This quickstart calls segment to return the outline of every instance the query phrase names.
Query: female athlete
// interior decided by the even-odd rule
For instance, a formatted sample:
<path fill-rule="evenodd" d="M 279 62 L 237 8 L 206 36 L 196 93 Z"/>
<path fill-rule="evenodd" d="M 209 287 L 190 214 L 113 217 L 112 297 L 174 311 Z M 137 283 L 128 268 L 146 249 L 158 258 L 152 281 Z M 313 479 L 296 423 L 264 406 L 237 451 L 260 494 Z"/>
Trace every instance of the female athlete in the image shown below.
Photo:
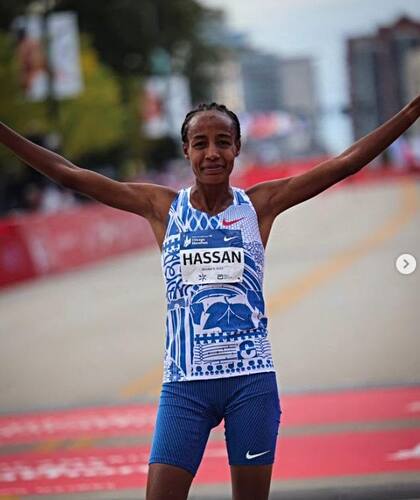
<path fill-rule="evenodd" d="M 141 215 L 149 221 L 162 254 L 162 264 L 168 305 L 166 321 L 166 348 L 163 383 L 151 453 L 146 496 L 147 500 L 187 499 L 190 486 L 201 460 L 210 430 L 224 419 L 226 443 L 231 471 L 233 498 L 237 500 L 262 500 L 268 498 L 281 411 L 269 341 L 262 288 L 264 252 L 273 222 L 281 212 L 314 196 L 363 168 L 414 123 L 420 115 L 420 95 L 390 120 L 339 155 L 298 176 L 260 183 L 244 191 L 230 186 L 229 178 L 241 147 L 240 124 L 235 114 L 220 104 L 201 105 L 186 116 L 181 132 L 184 155 L 189 160 L 196 181 L 192 187 L 177 192 L 168 187 L 150 184 L 117 182 L 92 171 L 78 167 L 60 156 L 32 143 L 0 123 L 0 141 L 26 163 L 59 184 L 113 207 Z"/>

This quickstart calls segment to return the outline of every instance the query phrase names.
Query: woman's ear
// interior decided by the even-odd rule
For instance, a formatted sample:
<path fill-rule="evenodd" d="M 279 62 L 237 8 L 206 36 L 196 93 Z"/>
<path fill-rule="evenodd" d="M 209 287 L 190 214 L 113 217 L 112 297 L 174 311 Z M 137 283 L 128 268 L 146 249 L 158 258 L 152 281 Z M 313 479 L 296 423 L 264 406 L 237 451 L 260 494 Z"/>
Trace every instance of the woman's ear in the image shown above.
<path fill-rule="evenodd" d="M 185 143 L 184 141 L 183 145 L 183 149 L 184 157 L 187 159 L 189 159 L 188 148 L 188 143 Z"/>
<path fill-rule="evenodd" d="M 239 139 L 235 141 L 235 145 L 236 149 L 235 153 L 235 157 L 239 155 L 241 147 L 241 140 Z"/>

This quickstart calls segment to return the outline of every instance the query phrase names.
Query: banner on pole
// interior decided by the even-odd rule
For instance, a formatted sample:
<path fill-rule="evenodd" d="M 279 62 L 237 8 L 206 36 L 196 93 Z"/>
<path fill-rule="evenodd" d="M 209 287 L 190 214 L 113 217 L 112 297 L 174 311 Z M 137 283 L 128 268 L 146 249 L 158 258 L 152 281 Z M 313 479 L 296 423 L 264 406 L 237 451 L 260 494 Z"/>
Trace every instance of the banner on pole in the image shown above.
<path fill-rule="evenodd" d="M 143 112 L 144 128 L 145 134 L 151 138 L 158 138 L 166 136 L 178 137 L 181 126 L 186 114 L 191 108 L 191 101 L 188 81 L 183 75 L 172 75 L 170 76 L 156 76 L 148 78 L 144 88 Z"/>
<path fill-rule="evenodd" d="M 19 68 L 19 78 L 21 87 L 27 99 L 33 101 L 41 101 L 46 99 L 51 88 L 54 97 L 58 99 L 73 97 L 81 93 L 83 89 L 83 84 L 80 63 L 79 50 L 79 39 L 76 14 L 70 12 L 51 13 L 47 18 L 45 23 L 40 15 L 31 15 L 18 17 L 15 21 L 13 27 L 17 37 L 16 55 Z M 51 69 L 52 79 L 50 87 L 48 78 L 48 63 Z M 48 42 L 48 54 L 43 43 L 44 34 Z"/>

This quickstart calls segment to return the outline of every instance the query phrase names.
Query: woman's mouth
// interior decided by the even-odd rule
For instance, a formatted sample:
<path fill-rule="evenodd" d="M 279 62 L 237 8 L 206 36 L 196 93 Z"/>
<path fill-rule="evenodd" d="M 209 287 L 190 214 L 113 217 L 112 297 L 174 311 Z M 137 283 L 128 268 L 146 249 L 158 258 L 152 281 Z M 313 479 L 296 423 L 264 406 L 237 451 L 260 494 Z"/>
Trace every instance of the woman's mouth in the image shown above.
<path fill-rule="evenodd" d="M 224 166 L 222 165 L 206 165 L 202 167 L 203 172 L 210 175 L 215 174 L 217 174 L 223 172 L 224 168 Z"/>

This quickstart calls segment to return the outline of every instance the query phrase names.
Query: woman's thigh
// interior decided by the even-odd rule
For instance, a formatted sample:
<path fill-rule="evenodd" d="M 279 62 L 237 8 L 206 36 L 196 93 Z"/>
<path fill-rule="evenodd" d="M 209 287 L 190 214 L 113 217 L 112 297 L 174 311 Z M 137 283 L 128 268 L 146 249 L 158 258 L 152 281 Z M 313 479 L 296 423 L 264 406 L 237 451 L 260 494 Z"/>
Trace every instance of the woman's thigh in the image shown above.
<path fill-rule="evenodd" d="M 146 500 L 183 500 L 187 499 L 189 490 L 194 476 L 185 469 L 170 465 L 157 463 L 154 463 L 149 466 L 146 495 Z"/>
<path fill-rule="evenodd" d="M 154 433 L 149 464 L 164 464 L 184 469 L 194 476 L 201 461 L 211 428 L 217 423 L 215 417 L 209 409 L 205 402 L 191 382 L 165 383 L 162 389 Z"/>
<path fill-rule="evenodd" d="M 275 373 L 271 372 L 248 377 L 237 377 L 243 379 L 238 381 L 238 388 L 228 406 L 225 416 L 225 434 L 230 466 L 243 466 L 247 467 L 272 465 L 274 461 L 281 412 Z"/>
<path fill-rule="evenodd" d="M 269 497 L 272 469 L 272 465 L 259 465 L 251 466 L 247 465 L 245 466 L 231 466 L 232 491 L 233 495 L 233 500 L 267 500 Z"/>

